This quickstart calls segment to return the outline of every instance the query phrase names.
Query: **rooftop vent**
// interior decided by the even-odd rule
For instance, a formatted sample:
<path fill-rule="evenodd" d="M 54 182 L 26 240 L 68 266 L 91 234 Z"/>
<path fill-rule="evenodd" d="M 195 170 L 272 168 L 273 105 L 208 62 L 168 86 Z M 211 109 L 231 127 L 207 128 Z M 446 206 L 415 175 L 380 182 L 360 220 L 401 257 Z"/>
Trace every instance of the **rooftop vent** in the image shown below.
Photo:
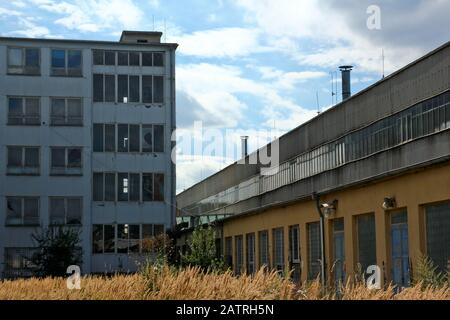
<path fill-rule="evenodd" d="M 241 154 L 242 158 L 245 158 L 248 154 L 248 136 L 241 136 Z"/>
<path fill-rule="evenodd" d="M 162 32 L 148 31 L 123 31 L 120 40 L 121 43 L 137 43 L 141 44 L 152 43 L 161 43 L 161 40 Z"/>
<path fill-rule="evenodd" d="M 339 68 L 341 72 L 342 76 L 342 99 L 343 101 L 351 97 L 351 79 L 350 74 L 352 70 L 353 66 L 340 66 Z"/>

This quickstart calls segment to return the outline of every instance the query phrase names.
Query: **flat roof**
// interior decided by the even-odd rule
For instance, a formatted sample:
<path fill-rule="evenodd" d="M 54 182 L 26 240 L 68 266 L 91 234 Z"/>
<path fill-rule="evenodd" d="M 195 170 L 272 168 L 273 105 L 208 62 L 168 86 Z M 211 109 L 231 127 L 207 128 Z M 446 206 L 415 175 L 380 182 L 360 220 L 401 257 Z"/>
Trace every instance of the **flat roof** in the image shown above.
<path fill-rule="evenodd" d="M 116 41 L 94 40 L 72 39 L 67 39 L 45 38 L 36 38 L 14 37 L 0 37 L 0 42 L 1 40 L 10 41 L 29 41 L 33 42 L 64 43 L 82 43 L 92 45 L 107 45 L 130 46 L 139 46 L 143 47 L 148 46 L 158 46 L 167 47 L 175 49 L 178 47 L 178 43 L 161 43 L 157 42 L 151 43 L 127 43 Z"/>
<path fill-rule="evenodd" d="M 318 115 L 287 132 L 278 138 L 279 141 L 284 137 L 296 131 L 310 123 L 319 119 L 325 114 L 345 104 L 353 99 L 362 95 L 388 80 L 396 76 L 402 72 L 410 68 L 416 64 L 441 51 L 450 46 L 450 40 L 444 44 L 426 54 L 387 76 L 383 78 L 371 85 L 352 95 L 347 99 L 341 102 L 322 112 Z M 222 173 L 225 170 L 237 164 L 241 159 L 227 166 L 221 170 L 196 183 L 185 190 L 184 190 L 177 195 L 176 196 L 180 195 L 190 190 L 206 181 L 211 178 Z M 251 154 L 255 153 L 261 150 L 267 146 L 267 145 L 255 151 Z"/>

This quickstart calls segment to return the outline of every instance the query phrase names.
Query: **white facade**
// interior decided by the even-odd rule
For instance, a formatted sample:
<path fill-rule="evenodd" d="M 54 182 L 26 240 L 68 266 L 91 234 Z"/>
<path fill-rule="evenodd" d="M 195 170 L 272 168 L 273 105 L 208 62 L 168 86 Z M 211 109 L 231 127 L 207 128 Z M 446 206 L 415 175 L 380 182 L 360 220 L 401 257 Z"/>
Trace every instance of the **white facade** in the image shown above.
<path fill-rule="evenodd" d="M 175 44 L 141 43 L 132 40 L 115 42 L 5 38 L 0 38 L 0 236 L 0 277 L 18 273 L 24 267 L 19 255 L 33 246 L 32 234 L 53 224 L 61 209 L 50 209 L 50 203 L 65 204 L 65 225 L 76 208 L 77 200 L 69 205 L 70 199 L 82 198 L 81 221 L 81 246 L 83 250 L 82 273 L 136 270 L 136 262 L 142 259 L 141 242 L 145 232 L 148 236 L 149 225 L 157 225 L 151 230 L 170 229 L 175 223 L 175 175 L 175 167 L 171 160 L 172 141 L 170 136 L 175 128 Z M 82 125 L 54 125 L 58 98 L 82 99 Z M 20 52 L 9 52 L 15 48 L 38 48 L 40 53 L 39 62 L 40 75 L 27 75 L 11 74 L 14 70 L 11 60 L 19 59 Z M 14 120 L 18 98 L 34 97 L 40 101 L 40 120 L 33 125 L 17 124 Z M 107 74 L 114 77 L 114 102 L 94 102 L 94 74 Z M 139 239 L 127 239 L 124 248 L 121 235 L 115 234 L 111 243 L 103 233 L 103 242 L 93 238 L 94 225 L 112 225 L 116 233 L 126 224 L 125 230 L 139 231 Z M 107 141 L 114 141 L 114 150 L 93 151 L 94 140 L 99 141 L 98 134 L 94 137 L 94 124 L 115 125 L 116 135 Z M 94 173 L 115 173 L 115 187 L 108 183 L 102 188 L 114 191 L 114 199 L 94 199 Z M 143 101 L 143 76 L 162 76 L 163 91 L 160 87 L 157 94 L 163 94 L 163 102 Z M 53 76 L 60 60 L 56 58 L 64 49 L 66 67 L 78 65 L 78 50 L 82 51 L 81 76 Z M 118 75 L 138 76 L 132 79 L 139 79 L 139 98 L 120 100 L 120 90 L 124 90 L 124 77 L 119 82 Z M 153 145 L 151 151 L 144 149 L 143 128 L 150 125 L 163 126 L 163 137 L 153 135 Z M 115 57 L 115 65 L 94 65 L 93 50 L 98 53 L 108 51 L 109 58 Z M 16 167 L 20 151 L 17 147 L 39 147 L 39 162 L 37 170 L 33 152 L 23 151 L 23 167 Z M 130 52 L 139 56 L 139 65 L 118 65 L 119 51 L 124 58 Z M 150 66 L 143 66 L 143 52 L 156 52 L 163 62 L 162 66 L 154 59 Z M 143 182 L 151 173 L 164 175 L 163 184 L 157 183 L 153 175 L 153 188 L 149 191 Z M 29 197 L 38 198 L 38 219 L 27 219 L 34 200 L 25 203 Z M 139 139 L 130 133 L 120 136 L 118 123 L 130 125 L 138 132 Z M 57 167 L 62 158 L 58 157 L 54 147 L 66 147 L 66 168 Z M 139 177 L 139 191 L 136 184 L 132 186 L 129 178 L 119 177 L 118 173 L 129 173 Z M 36 50 L 22 52 L 22 60 L 25 65 L 32 62 Z M 66 101 L 66 120 L 77 118 L 70 115 L 72 108 Z M 28 115 L 27 100 L 23 100 L 24 114 Z M 20 202 L 19 197 L 23 197 L 21 213 L 17 210 Z M 155 143 L 162 143 L 163 149 L 156 150 Z M 27 167 L 27 162 L 34 162 L 34 170 Z M 163 194 L 155 194 L 158 187 L 163 188 Z M 77 155 L 81 148 L 81 169 Z M 119 146 L 127 146 L 127 151 L 119 150 Z M 120 201 L 119 197 L 128 197 L 128 201 Z M 156 90 L 154 79 L 151 92 Z M 134 143 L 138 149 L 131 148 L 130 143 Z M 97 241 L 96 248 L 94 253 L 93 241 Z M 64 201 L 52 200 L 66 197 Z M 101 191 L 96 183 L 96 192 Z M 97 248 L 100 241 L 103 248 Z"/>

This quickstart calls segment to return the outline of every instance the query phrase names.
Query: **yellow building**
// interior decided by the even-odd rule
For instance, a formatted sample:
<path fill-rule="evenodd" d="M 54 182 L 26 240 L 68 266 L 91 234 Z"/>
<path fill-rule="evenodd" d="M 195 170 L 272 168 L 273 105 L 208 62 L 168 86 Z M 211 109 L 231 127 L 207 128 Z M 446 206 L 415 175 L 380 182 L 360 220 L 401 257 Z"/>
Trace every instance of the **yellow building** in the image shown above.
<path fill-rule="evenodd" d="M 375 265 L 380 268 L 382 281 L 408 287 L 418 258 L 422 254 L 429 256 L 441 271 L 447 271 L 450 258 L 450 42 L 439 48 L 330 109 L 279 138 L 279 165 L 272 175 L 263 174 L 264 165 L 235 163 L 178 195 L 176 200 L 182 216 L 230 215 L 219 223 L 218 233 L 222 240 L 222 253 L 236 273 L 251 272 L 264 265 L 280 270 L 293 269 L 293 278 L 297 280 L 315 279 L 324 270 L 327 279 L 336 281 Z M 343 78 L 345 90 L 349 79 Z M 259 150 L 243 159 L 259 154 Z"/>

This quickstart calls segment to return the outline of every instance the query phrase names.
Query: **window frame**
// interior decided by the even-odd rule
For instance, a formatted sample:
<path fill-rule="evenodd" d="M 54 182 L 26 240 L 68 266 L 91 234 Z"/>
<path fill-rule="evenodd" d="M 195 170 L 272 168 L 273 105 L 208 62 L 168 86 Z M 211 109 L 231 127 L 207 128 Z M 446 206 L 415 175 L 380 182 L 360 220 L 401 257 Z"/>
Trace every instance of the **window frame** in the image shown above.
<path fill-rule="evenodd" d="M 84 64 L 83 53 L 83 49 L 68 48 L 64 48 L 52 47 L 50 50 L 50 60 L 49 64 L 50 68 L 50 77 L 62 77 L 79 78 L 83 78 L 83 68 Z M 65 64 L 64 68 L 58 67 L 53 67 L 52 61 L 53 59 L 53 51 L 65 51 Z M 79 68 L 69 68 L 69 51 L 80 51 L 80 59 L 81 59 Z M 79 74 L 75 72 L 71 73 L 70 70 L 79 70 Z M 54 70 L 64 70 L 64 72 L 59 73 Z"/>
<path fill-rule="evenodd" d="M 56 196 L 53 196 L 49 197 L 49 203 L 48 207 L 49 213 L 49 225 L 52 226 L 82 226 L 83 224 L 83 197 L 66 197 Z M 51 201 L 54 200 L 64 200 L 64 223 L 56 223 L 52 222 L 52 205 Z M 79 219 L 80 223 L 68 223 L 68 204 L 69 200 L 79 200 L 80 202 L 80 207 L 81 211 L 79 217 Z"/>
<path fill-rule="evenodd" d="M 40 97 L 34 96 L 7 96 L 7 126 L 41 126 L 42 112 L 41 101 Z M 20 123 L 15 123 L 10 120 L 14 118 L 10 114 L 10 99 L 21 99 L 21 112 Z M 36 100 L 38 103 L 38 107 L 39 115 L 37 121 L 31 122 L 27 122 L 27 118 L 35 119 L 31 115 L 27 115 L 27 100 Z"/>
<path fill-rule="evenodd" d="M 42 56 L 41 47 L 21 46 L 7 46 L 6 50 L 7 60 L 7 74 L 10 75 L 35 76 L 41 76 Z M 37 50 L 39 55 L 38 60 L 38 67 L 30 67 L 26 65 L 26 50 Z M 9 53 L 11 49 L 20 49 L 22 52 L 22 59 L 21 65 L 10 65 L 10 55 Z M 20 72 L 13 72 L 10 70 L 14 68 L 20 68 L 23 70 Z M 29 71 L 34 70 L 36 71 Z"/>
<path fill-rule="evenodd" d="M 83 98 L 79 97 L 59 97 L 53 96 L 51 97 L 50 98 L 50 110 L 49 114 L 50 118 L 50 126 L 58 126 L 83 127 L 84 123 L 84 109 Z M 54 120 L 55 116 L 53 114 L 53 101 L 55 100 L 64 100 L 64 123 L 58 124 L 60 123 L 55 123 Z M 80 109 L 81 113 L 80 117 L 79 122 L 73 121 L 69 121 L 70 118 L 69 113 L 69 100 L 78 100 L 80 103 Z"/>
<path fill-rule="evenodd" d="M 40 197 L 30 196 L 6 196 L 5 207 L 5 224 L 3 224 L 7 227 L 27 227 L 40 226 Z M 8 203 L 9 199 L 16 199 L 16 200 L 20 199 L 21 203 L 21 213 L 20 211 L 21 217 L 21 223 L 14 223 L 8 222 Z M 25 201 L 28 200 L 33 200 L 37 201 L 37 215 L 32 217 L 38 222 L 32 223 L 25 223 Z"/>
<path fill-rule="evenodd" d="M 75 146 L 52 146 L 48 149 L 50 149 L 50 160 L 49 162 L 50 176 L 73 176 L 71 175 L 79 176 L 83 175 L 83 169 L 84 165 L 83 156 L 83 147 Z M 64 149 L 65 159 L 64 161 L 65 165 L 64 167 L 57 167 L 53 165 L 53 151 L 58 149 Z M 80 149 L 80 166 L 69 166 L 69 149 Z"/>

